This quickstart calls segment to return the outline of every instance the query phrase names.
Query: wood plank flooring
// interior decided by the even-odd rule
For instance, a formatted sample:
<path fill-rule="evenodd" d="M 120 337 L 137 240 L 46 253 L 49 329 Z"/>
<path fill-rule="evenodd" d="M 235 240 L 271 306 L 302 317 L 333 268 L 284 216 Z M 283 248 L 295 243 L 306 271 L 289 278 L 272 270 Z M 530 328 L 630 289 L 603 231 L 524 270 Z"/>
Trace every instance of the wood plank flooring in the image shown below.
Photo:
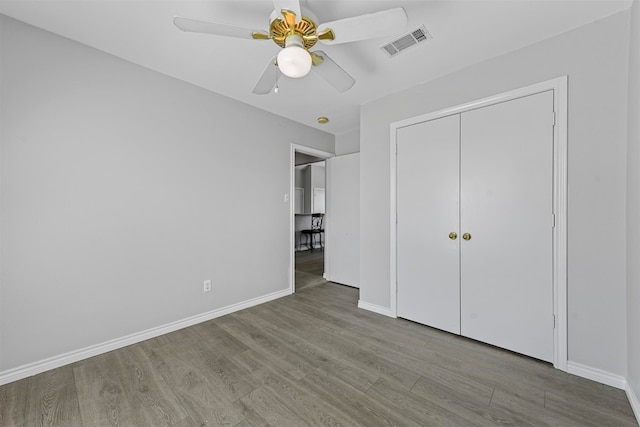
<path fill-rule="evenodd" d="M 244 426 L 505 426 L 638 426 L 624 392 L 553 369 L 551 365 L 400 319 L 392 319 L 356 308 L 359 290 L 326 282 L 305 287 L 296 294 L 0 387 L 0 426 L 8 426 Z"/>
<path fill-rule="evenodd" d="M 319 248 L 314 250 L 298 251 L 295 252 L 295 288 L 297 292 L 309 286 L 313 286 L 325 283 L 327 281 L 323 278 L 324 270 L 324 250 Z"/>

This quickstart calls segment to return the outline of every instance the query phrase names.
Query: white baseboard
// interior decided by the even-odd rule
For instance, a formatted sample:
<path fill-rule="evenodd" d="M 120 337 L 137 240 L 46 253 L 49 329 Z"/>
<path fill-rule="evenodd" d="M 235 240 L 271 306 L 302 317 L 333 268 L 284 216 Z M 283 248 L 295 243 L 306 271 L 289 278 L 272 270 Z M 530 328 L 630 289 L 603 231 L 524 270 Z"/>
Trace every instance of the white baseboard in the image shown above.
<path fill-rule="evenodd" d="M 626 393 L 635 416 L 639 424 L 640 424 L 640 401 L 637 394 L 634 391 L 628 383 L 627 382 L 626 389 Z"/>
<path fill-rule="evenodd" d="M 577 363 L 569 361 L 567 363 L 567 372 L 575 375 L 611 386 L 620 389 L 625 390 L 627 384 L 625 377 L 602 370 Z"/>
<path fill-rule="evenodd" d="M 359 300 L 358 303 L 358 308 L 364 309 L 379 314 L 395 318 L 396 316 L 392 314 L 391 310 L 389 308 L 380 306 L 362 301 L 363 300 Z"/>
<path fill-rule="evenodd" d="M 5 371 L 0 372 L 0 385 L 6 384 L 56 368 L 133 344 L 200 323 L 279 298 L 292 294 L 290 289 L 285 289 L 211 311 L 143 331 L 119 338 L 38 361 Z"/>

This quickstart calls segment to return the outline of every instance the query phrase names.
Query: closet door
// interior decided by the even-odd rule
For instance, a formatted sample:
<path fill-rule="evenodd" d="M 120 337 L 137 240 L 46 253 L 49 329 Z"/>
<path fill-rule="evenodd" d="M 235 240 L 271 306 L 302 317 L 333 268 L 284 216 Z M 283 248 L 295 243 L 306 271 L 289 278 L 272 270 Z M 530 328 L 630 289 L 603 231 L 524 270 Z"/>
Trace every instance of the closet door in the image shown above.
<path fill-rule="evenodd" d="M 461 334 L 465 336 L 548 361 L 553 361 L 552 227 L 553 93 L 549 91 L 461 114 L 461 233 L 469 233 L 470 240 L 461 240 Z"/>
<path fill-rule="evenodd" d="M 398 316 L 451 332 L 460 334 L 459 275 L 459 239 L 457 235 L 459 227 L 459 116 L 455 115 L 402 128 L 397 131 L 397 304 Z"/>

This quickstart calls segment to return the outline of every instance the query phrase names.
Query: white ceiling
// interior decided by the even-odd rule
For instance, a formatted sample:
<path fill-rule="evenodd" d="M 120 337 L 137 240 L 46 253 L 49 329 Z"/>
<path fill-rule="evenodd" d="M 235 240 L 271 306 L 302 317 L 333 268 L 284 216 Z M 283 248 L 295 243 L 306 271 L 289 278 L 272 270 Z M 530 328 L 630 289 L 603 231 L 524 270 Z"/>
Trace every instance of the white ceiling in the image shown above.
<path fill-rule="evenodd" d="M 271 0 L 152 0 L 0 0 L 1 13 L 157 71 L 333 134 L 340 134 L 359 127 L 360 105 L 394 92 L 405 89 L 479 62 L 539 41 L 629 8 L 632 0 L 314 0 L 301 1 L 323 22 L 403 6 L 409 17 L 409 27 L 400 30 L 399 34 L 423 24 L 434 38 L 391 59 L 378 47 L 394 38 L 378 39 L 354 43 L 320 47 L 336 62 L 356 79 L 356 85 L 342 95 L 313 73 L 301 79 L 281 78 L 279 94 L 253 95 L 251 90 L 267 64 L 279 49 L 272 41 L 237 39 L 182 32 L 173 25 L 172 18 L 177 15 L 267 30 L 269 16 L 273 6 Z M 330 117 L 329 124 L 319 125 L 315 119 L 320 116 Z"/>

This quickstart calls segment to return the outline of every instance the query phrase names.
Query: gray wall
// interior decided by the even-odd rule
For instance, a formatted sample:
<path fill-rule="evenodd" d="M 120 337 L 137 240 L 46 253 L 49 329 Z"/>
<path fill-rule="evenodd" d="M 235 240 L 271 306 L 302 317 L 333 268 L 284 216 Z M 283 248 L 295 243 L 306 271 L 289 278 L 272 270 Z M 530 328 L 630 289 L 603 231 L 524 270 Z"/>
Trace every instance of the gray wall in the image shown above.
<path fill-rule="evenodd" d="M 304 200 L 304 204 L 303 208 L 305 213 L 311 213 L 311 197 L 312 179 L 311 166 L 307 165 L 304 169 L 303 176 Z"/>
<path fill-rule="evenodd" d="M 304 188 L 304 170 L 305 166 L 301 166 L 303 167 L 295 167 L 294 171 L 295 173 L 295 187 L 302 188 Z"/>
<path fill-rule="evenodd" d="M 628 148 L 627 167 L 628 171 L 627 192 L 627 272 L 628 276 L 627 303 L 627 343 L 628 349 L 627 364 L 627 380 L 636 397 L 640 399 L 640 232 L 640 0 L 634 0 L 631 12 L 631 25 L 629 71 L 628 126 Z M 635 414 L 640 418 L 640 413 Z"/>
<path fill-rule="evenodd" d="M 304 153 L 296 151 L 295 154 L 295 165 L 302 165 L 321 161 L 324 159 Z"/>
<path fill-rule="evenodd" d="M 342 155 L 357 153 L 360 151 L 360 129 L 356 129 L 351 131 L 340 134 L 335 136 L 335 153 L 337 156 Z"/>
<path fill-rule="evenodd" d="M 629 42 L 629 11 L 608 18 L 446 76 L 362 106 L 360 147 L 361 159 L 361 301 L 386 308 L 390 305 L 389 178 L 390 161 L 389 128 L 391 122 L 461 104 L 564 75 L 569 75 L 569 167 L 568 306 L 569 360 L 622 376 L 626 375 L 626 280 L 625 221 L 627 89 Z"/>
<path fill-rule="evenodd" d="M 289 208 L 282 196 L 289 191 L 290 142 L 334 152 L 333 136 L 234 101 L 2 16 L 1 21 L 1 226 L 1 371 L 90 346 L 289 288 Z M 213 279 L 213 292 L 202 294 L 202 280 Z"/>

